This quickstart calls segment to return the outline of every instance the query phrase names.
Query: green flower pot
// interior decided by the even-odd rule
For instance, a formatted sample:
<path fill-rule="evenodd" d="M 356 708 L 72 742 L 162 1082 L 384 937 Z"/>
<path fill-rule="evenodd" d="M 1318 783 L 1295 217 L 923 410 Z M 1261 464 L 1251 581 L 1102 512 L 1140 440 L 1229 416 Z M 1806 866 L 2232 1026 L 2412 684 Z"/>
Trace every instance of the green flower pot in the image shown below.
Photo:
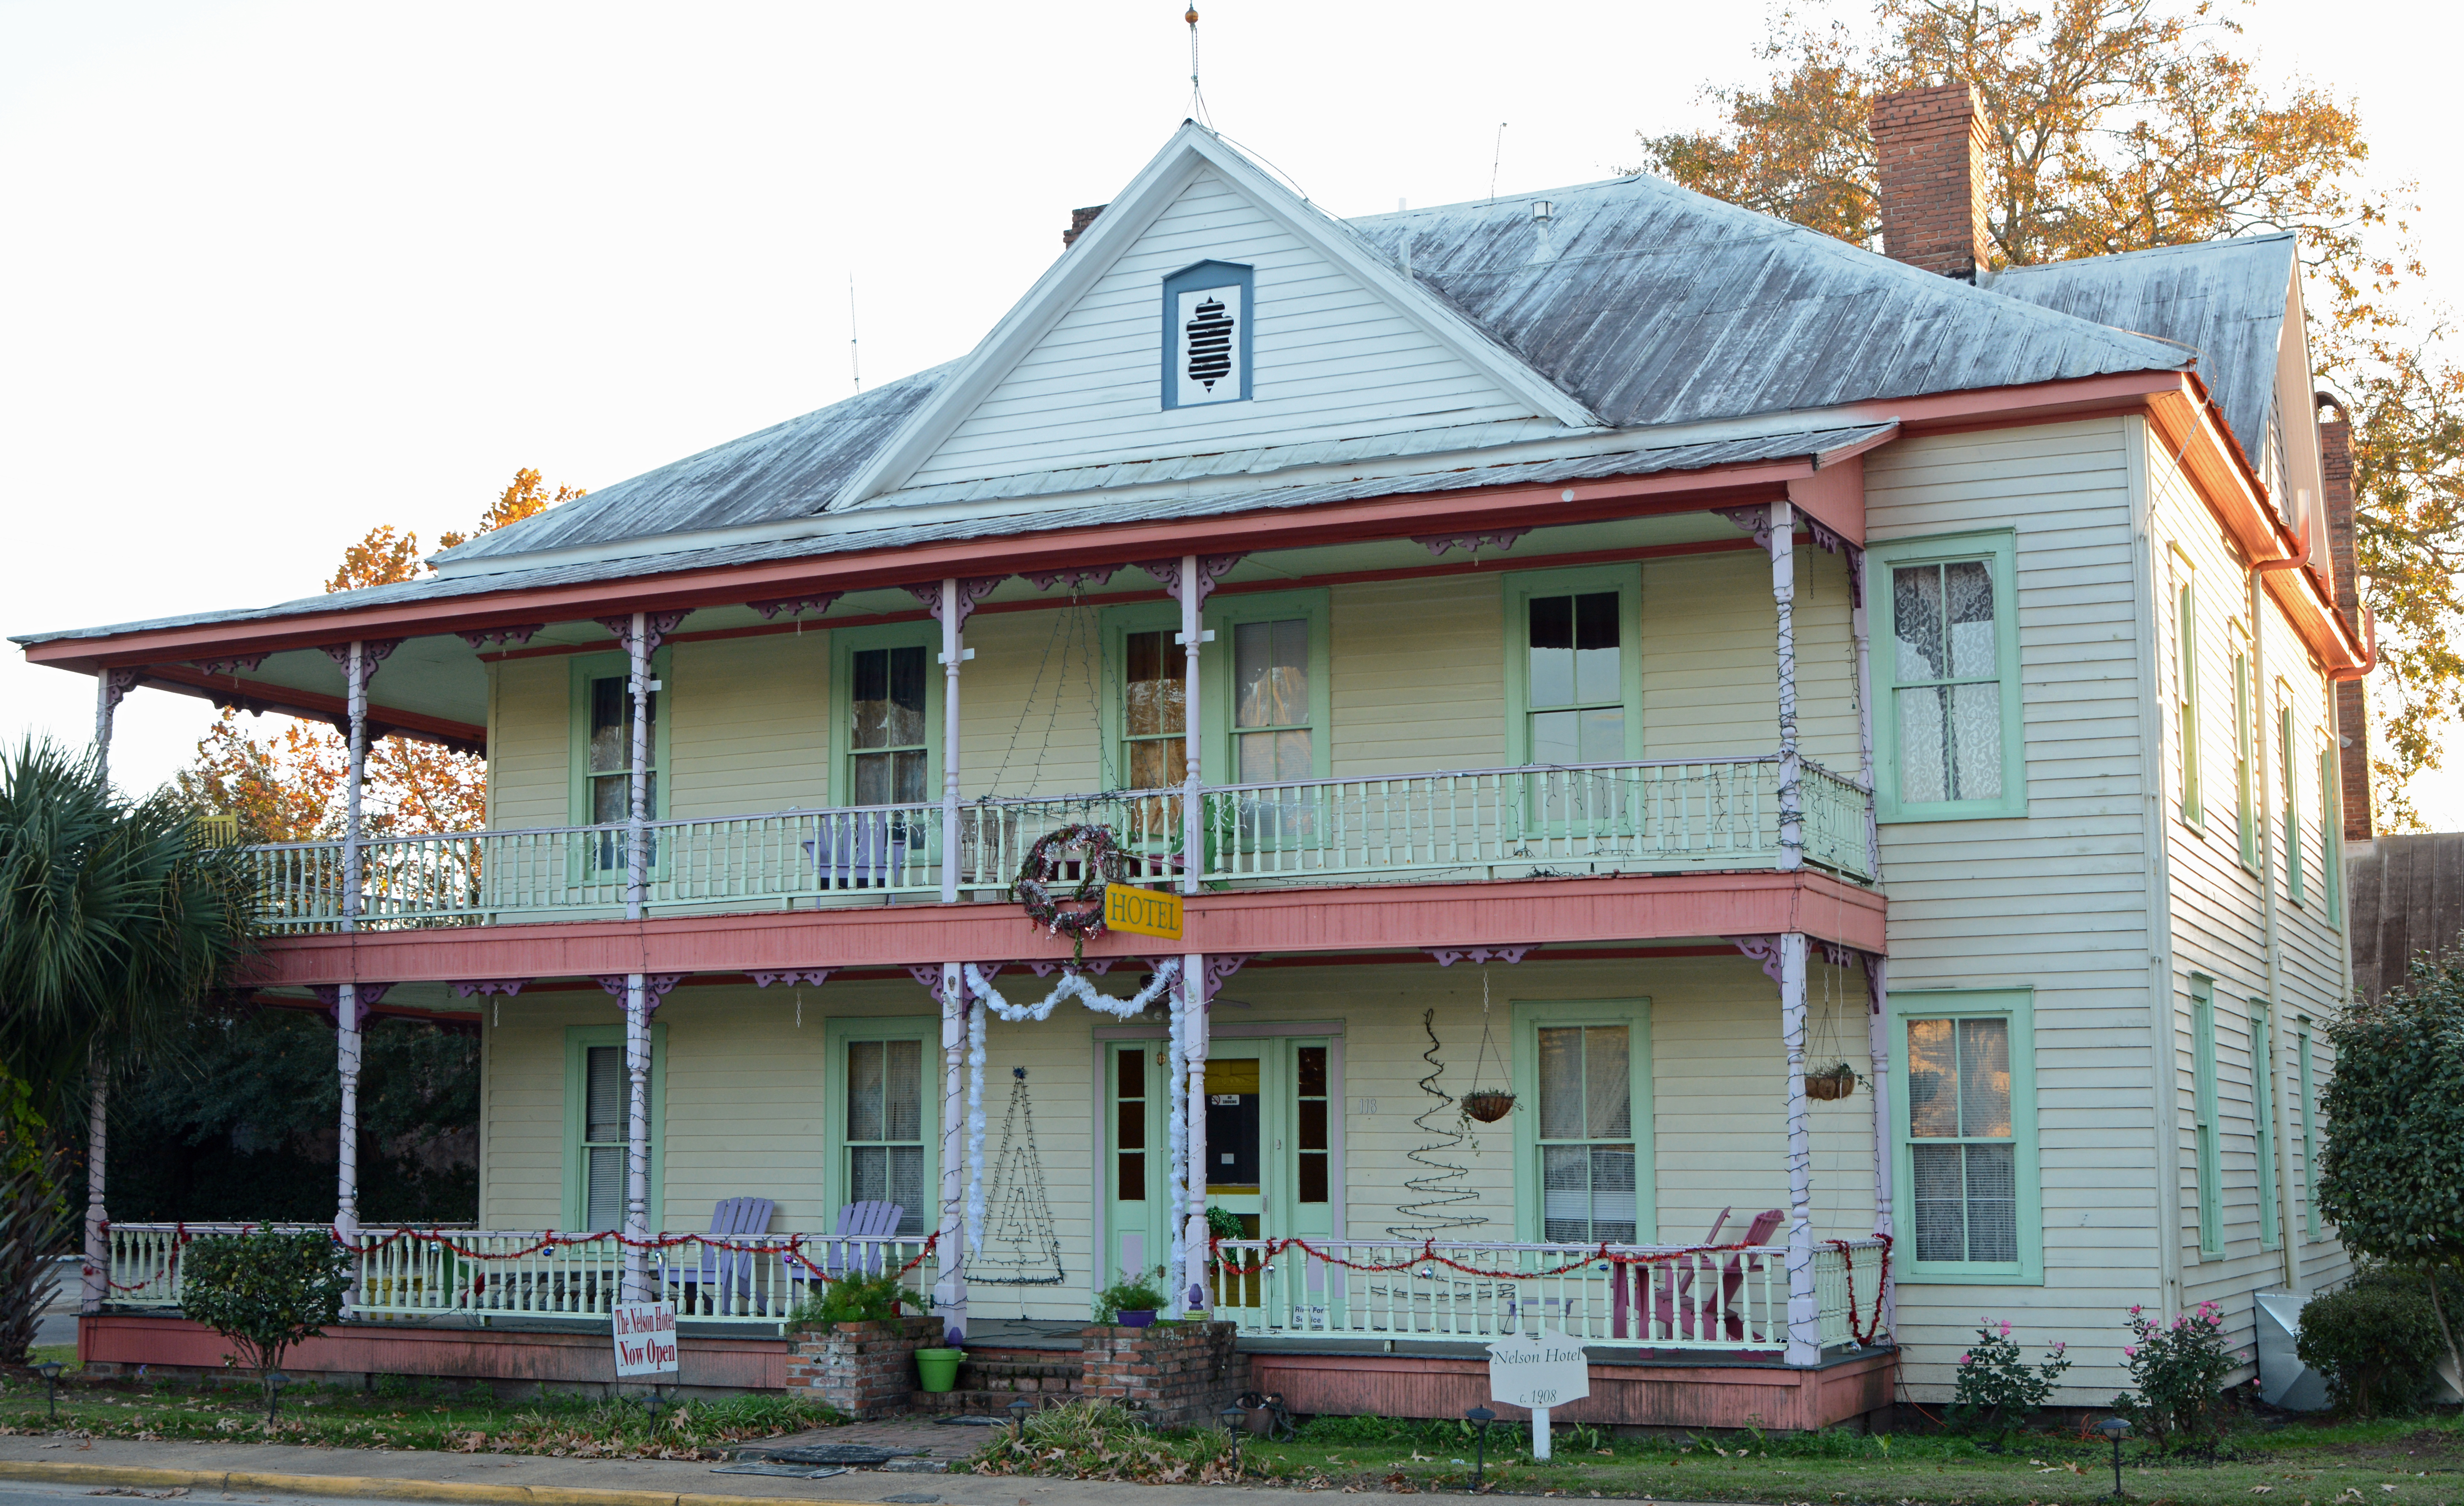
<path fill-rule="evenodd" d="M 947 1393 L 955 1388 L 958 1367 L 966 1352 L 959 1348 L 928 1348 L 915 1350 L 922 1391 L 930 1393 Z"/>

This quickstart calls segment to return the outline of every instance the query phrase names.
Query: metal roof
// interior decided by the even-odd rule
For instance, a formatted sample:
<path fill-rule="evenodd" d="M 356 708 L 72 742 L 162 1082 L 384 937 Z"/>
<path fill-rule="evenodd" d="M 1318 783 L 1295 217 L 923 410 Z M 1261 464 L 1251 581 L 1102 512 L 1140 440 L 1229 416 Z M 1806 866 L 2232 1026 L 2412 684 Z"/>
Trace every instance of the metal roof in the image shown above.
<path fill-rule="evenodd" d="M 2103 324 L 2179 342 L 2198 352 L 2198 373 L 2244 450 L 2253 459 L 2267 454 L 2267 426 L 2274 398 L 2279 342 L 2289 308 L 2298 247 L 2293 232 L 2273 233 L 2003 270 L 1992 281 L 1991 292 Z"/>
<path fill-rule="evenodd" d="M 1642 175 L 1528 195 L 1328 224 L 1399 267 L 1407 241 L 1413 279 L 1615 428 L 1638 428 L 1794 412 L 1893 398 L 2189 365 L 2182 347 L 1915 269 L 1866 250 Z M 586 498 L 477 538 L 439 557 L 457 563 L 816 516 L 863 464 L 963 364 L 954 362 L 593 492 Z M 1118 467 L 1013 475 L 869 497 L 863 508 L 1027 495 L 1268 470 L 1284 466 L 1469 449 L 1533 437 L 1528 426 L 1484 426 L 1307 447 L 1195 455 L 1165 453 Z M 1552 205 L 1546 228 L 1533 219 L 1535 200 Z"/>
<path fill-rule="evenodd" d="M 242 608 L 17 636 L 20 644 L 233 622 L 257 621 L 412 602 L 937 542 L 1092 527 L 1119 521 L 1118 507 L 1095 500 L 1068 507 L 919 523 L 885 516 L 880 527 L 800 538 L 460 577 L 432 577 L 357 590 L 306 597 L 259 608 Z M 1865 446 L 1891 431 L 1884 424 L 1811 429 L 1560 459 L 1157 500 L 1140 508 L 1142 517 L 1162 520 L 1200 518 L 1393 496 L 1508 486 L 1537 486 L 1802 458 L 1816 460 Z"/>

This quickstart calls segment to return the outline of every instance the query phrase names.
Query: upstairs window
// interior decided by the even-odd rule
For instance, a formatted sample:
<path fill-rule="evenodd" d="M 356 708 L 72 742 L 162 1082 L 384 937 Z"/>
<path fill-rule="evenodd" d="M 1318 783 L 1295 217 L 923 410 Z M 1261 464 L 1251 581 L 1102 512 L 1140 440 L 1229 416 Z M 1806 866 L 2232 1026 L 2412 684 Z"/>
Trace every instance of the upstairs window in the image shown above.
<path fill-rule="evenodd" d="M 2025 806 L 2013 536 L 2006 532 L 1876 544 L 1866 555 L 1868 598 L 1878 613 L 1877 738 L 1880 817 L 1888 820 L 2024 816 Z"/>
<path fill-rule="evenodd" d="M 1192 407 L 1243 400 L 1251 396 L 1252 303 L 1253 274 L 1250 267 L 1206 260 L 1173 274 L 1163 281 L 1161 397 L 1163 408 Z"/>
<path fill-rule="evenodd" d="M 2255 762 L 2256 746 L 2255 691 L 2252 654 L 2248 641 L 2237 625 L 2234 631 L 2233 664 L 2236 814 L 2239 857 L 2244 866 L 2255 873 L 2258 866 L 2257 797 L 2255 782 Z"/>
<path fill-rule="evenodd" d="M 590 825 L 620 824 L 630 819 L 630 790 L 632 702 L 627 676 L 595 678 L 590 682 L 587 774 Z M 659 808 L 656 769 L 658 693 L 653 691 L 645 708 L 649 735 L 647 760 L 647 809 L 654 820 Z"/>
<path fill-rule="evenodd" d="M 1123 751 L 1127 788 L 1144 790 L 1177 788 L 1186 779 L 1186 737 L 1185 650 L 1174 630 L 1130 632 L 1124 636 Z"/>
<path fill-rule="evenodd" d="M 2175 634 L 2176 638 L 2175 700 L 2176 738 L 2181 761 L 2180 818 L 2194 826 L 2203 823 L 2204 815 L 2200 775 L 2201 767 L 2197 628 L 2194 578 L 2186 562 L 2175 560 Z"/>
<path fill-rule="evenodd" d="M 2299 906 L 2306 903 L 2305 872 L 2301 851 L 2301 826 L 2299 810 L 2299 770 L 2297 760 L 2298 734 L 2288 689 L 2279 683 L 2278 735 L 2278 762 L 2281 773 L 2281 840 L 2283 851 L 2285 891 L 2289 902 Z"/>
<path fill-rule="evenodd" d="M 858 649 L 849 654 L 849 742 L 852 804 L 867 806 L 918 803 L 928 799 L 927 695 L 926 648 L 916 644 Z"/>
<path fill-rule="evenodd" d="M 1592 567 L 1514 574 L 1506 578 L 1508 763 L 1554 768 L 1615 763 L 1641 757 L 1640 657 L 1636 651 L 1640 613 L 1639 571 L 1625 567 Z"/>

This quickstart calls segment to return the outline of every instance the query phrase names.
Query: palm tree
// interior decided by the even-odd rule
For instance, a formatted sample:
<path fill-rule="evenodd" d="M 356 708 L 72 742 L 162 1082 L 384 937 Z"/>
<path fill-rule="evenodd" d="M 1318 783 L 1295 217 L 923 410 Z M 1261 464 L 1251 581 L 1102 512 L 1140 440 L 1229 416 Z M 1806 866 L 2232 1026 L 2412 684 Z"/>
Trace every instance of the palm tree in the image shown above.
<path fill-rule="evenodd" d="M 0 760 L 0 1076 L 32 1090 L 32 1097 L 5 1096 L 25 1107 L 0 1133 L 20 1146 L 49 1124 L 81 1124 L 88 1093 L 142 1059 L 175 1056 L 186 1019 L 251 948 L 250 887 L 238 850 L 205 840 L 191 806 L 172 791 L 132 799 L 113 793 L 96 759 L 30 736 Z M 41 1269 L 39 1241 L 21 1237 L 0 1242 L 0 1350 L 11 1349 Z M 24 1362 L 24 1354 L 0 1352 L 0 1364 Z"/>

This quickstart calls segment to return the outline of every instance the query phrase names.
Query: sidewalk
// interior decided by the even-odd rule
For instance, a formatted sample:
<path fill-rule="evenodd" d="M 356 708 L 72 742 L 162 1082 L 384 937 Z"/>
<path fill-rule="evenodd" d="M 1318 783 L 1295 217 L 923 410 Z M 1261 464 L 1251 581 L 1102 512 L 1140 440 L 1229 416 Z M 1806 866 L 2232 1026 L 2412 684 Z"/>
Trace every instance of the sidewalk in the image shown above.
<path fill-rule="evenodd" d="M 1253 1487 L 1190 1487 L 857 1470 L 823 1480 L 716 1473 L 709 1463 L 573 1459 L 423 1451 L 319 1449 L 281 1445 L 67 1440 L 31 1436 L 0 1437 L 0 1480 L 52 1484 L 73 1494 L 117 1485 L 157 1490 L 184 1486 L 205 1501 L 242 1492 L 352 1498 L 505 1503 L 509 1506 L 743 1506 L 765 1499 L 812 1506 L 931 1501 L 956 1506 L 1187 1506 L 1237 1491 L 1243 1501 L 1293 1500 L 1324 1493 Z M 903 1424 L 893 1438 L 889 1428 L 832 1430 L 833 1441 L 880 1442 L 896 1448 L 920 1428 Z M 932 1431 L 968 1435 L 939 1443 L 933 1457 L 953 1459 L 973 1451 L 976 1429 L 940 1428 Z"/>

